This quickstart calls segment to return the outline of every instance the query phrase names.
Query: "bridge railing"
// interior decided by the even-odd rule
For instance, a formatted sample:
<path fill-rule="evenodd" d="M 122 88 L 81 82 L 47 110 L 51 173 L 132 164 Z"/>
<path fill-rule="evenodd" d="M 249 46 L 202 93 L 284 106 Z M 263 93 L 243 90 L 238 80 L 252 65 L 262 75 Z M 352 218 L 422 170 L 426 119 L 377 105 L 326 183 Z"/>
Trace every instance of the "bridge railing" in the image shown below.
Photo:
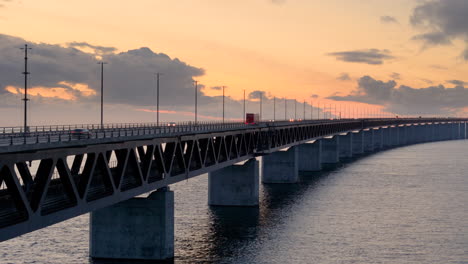
<path fill-rule="evenodd" d="M 253 125 L 242 122 L 201 121 L 196 123 L 192 121 L 180 122 L 163 122 L 158 125 L 155 123 L 114 123 L 106 124 L 102 127 L 98 124 L 51 125 L 49 126 L 38 126 L 30 127 L 28 132 L 24 133 L 24 127 L 8 127 L 0 128 L 0 147 L 5 146 L 31 144 L 61 142 L 65 142 L 94 139 L 101 139 L 121 137 L 129 137 L 151 135 L 157 136 L 178 133 L 196 132 L 207 131 L 205 132 L 233 129 L 264 126 L 277 126 L 297 124 L 301 124 L 354 121 L 358 120 L 363 122 L 363 126 L 367 126 L 371 123 L 376 125 L 380 125 L 391 122 L 393 124 L 404 123 L 410 121 L 427 120 L 443 122 L 458 119 L 436 118 L 431 119 L 331 119 L 309 120 L 271 120 L 263 121 Z M 74 129 L 86 129 L 89 130 L 81 134 L 73 134 Z"/>

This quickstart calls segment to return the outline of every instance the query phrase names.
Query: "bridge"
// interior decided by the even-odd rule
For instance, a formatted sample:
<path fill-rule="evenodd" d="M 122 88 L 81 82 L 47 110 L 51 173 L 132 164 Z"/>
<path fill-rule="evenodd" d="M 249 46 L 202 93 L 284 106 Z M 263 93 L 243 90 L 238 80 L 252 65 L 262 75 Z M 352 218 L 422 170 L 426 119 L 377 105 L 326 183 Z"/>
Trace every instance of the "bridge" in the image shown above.
<path fill-rule="evenodd" d="M 171 259 L 174 254 L 174 195 L 168 185 L 204 174 L 209 172 L 209 204 L 215 206 L 258 206 L 260 174 L 262 183 L 297 183 L 299 171 L 320 171 L 322 167 L 381 150 L 412 144 L 443 140 L 466 139 L 466 118 L 399 118 L 395 119 L 353 119 L 262 122 L 258 124 L 193 122 L 157 125 L 153 124 L 109 124 L 102 127 L 98 125 L 50 126 L 31 127 L 26 133 L 19 128 L 0 128 L 0 241 L 4 241 L 91 211 L 90 228 L 90 256 L 96 258 L 133 259 Z M 86 128 L 87 134 L 76 136 L 71 132 L 77 128 Z M 153 192 L 146 198 L 136 197 L 149 192 Z"/>

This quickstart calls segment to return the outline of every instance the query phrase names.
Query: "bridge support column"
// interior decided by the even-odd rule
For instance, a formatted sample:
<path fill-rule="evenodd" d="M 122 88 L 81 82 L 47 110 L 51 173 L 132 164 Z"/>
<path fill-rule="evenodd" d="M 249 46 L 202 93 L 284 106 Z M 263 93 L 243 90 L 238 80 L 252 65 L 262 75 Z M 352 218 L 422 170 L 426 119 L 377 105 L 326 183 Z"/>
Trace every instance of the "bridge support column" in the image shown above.
<path fill-rule="evenodd" d="M 383 129 L 381 128 L 377 129 L 374 129 L 374 150 L 381 150 L 383 147 L 383 132 L 382 134 Z"/>
<path fill-rule="evenodd" d="M 174 256 L 174 193 L 167 187 L 158 190 L 152 193 L 146 198 L 133 198 L 115 205 L 92 212 L 90 219 L 90 255 L 92 258 L 115 259 L 163 260 L 172 259 Z"/>
<path fill-rule="evenodd" d="M 400 142 L 399 141 L 399 130 L 398 126 L 395 126 L 390 128 L 391 132 L 391 138 L 390 142 L 391 147 L 394 147 L 399 146 Z"/>
<path fill-rule="evenodd" d="M 321 139 L 322 143 L 322 156 L 321 163 L 324 164 L 332 164 L 339 163 L 339 136 L 334 136 L 331 138 L 325 138 Z"/>
<path fill-rule="evenodd" d="M 439 123 L 435 124 L 435 123 L 432 124 L 433 128 L 433 141 L 437 141 L 441 140 L 441 124 Z"/>
<path fill-rule="evenodd" d="M 258 206 L 259 202 L 259 162 L 255 159 L 250 159 L 241 165 L 233 165 L 208 173 L 208 204 L 215 206 Z"/>
<path fill-rule="evenodd" d="M 353 151 L 352 153 L 353 147 L 353 134 L 354 133 L 350 132 L 344 135 L 339 135 L 339 159 L 349 159 L 353 157 Z"/>
<path fill-rule="evenodd" d="M 445 123 L 444 126 L 444 140 L 450 140 L 451 138 L 450 124 L 449 123 Z"/>
<path fill-rule="evenodd" d="M 372 129 L 368 129 L 370 130 L 366 130 L 362 131 L 363 135 L 363 149 L 364 153 L 370 153 L 374 152 L 374 130 Z"/>
<path fill-rule="evenodd" d="M 460 128 L 459 127 L 459 123 L 452 123 L 452 139 L 459 139 L 459 132 Z"/>
<path fill-rule="evenodd" d="M 299 171 L 319 171 L 322 169 L 321 162 L 321 148 L 322 140 L 316 140 L 315 142 L 311 143 L 302 144 L 297 146 L 298 150 Z"/>
<path fill-rule="evenodd" d="M 353 147 L 352 152 L 353 150 L 353 155 L 362 155 L 364 152 L 364 143 L 363 132 L 362 130 L 358 132 L 353 132 Z"/>
<path fill-rule="evenodd" d="M 290 147 L 287 151 L 278 151 L 262 157 L 262 183 L 294 183 L 298 182 L 298 148 L 294 147 Z"/>
<path fill-rule="evenodd" d="M 384 128 L 380 128 L 382 129 L 383 139 L 383 147 L 384 149 L 392 147 L 391 146 L 391 141 L 392 137 L 391 136 L 391 132 L 392 132 L 390 127 L 386 127 Z"/>
<path fill-rule="evenodd" d="M 408 143 L 408 130 L 406 125 L 402 125 L 404 126 L 399 126 L 398 128 L 399 140 L 399 144 L 402 145 L 407 145 Z"/>
<path fill-rule="evenodd" d="M 460 138 L 462 139 L 466 139 L 466 124 L 467 123 L 463 122 L 461 123 L 460 124 Z"/>

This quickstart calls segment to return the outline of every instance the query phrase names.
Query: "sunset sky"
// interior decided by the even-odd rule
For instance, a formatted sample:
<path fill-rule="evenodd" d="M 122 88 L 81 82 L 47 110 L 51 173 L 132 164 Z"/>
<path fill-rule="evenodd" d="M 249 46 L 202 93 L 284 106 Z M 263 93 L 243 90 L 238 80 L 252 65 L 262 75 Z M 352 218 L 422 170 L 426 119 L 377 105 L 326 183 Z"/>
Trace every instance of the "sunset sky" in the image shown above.
<path fill-rule="evenodd" d="M 108 63 L 105 67 L 106 122 L 154 122 L 154 72 L 163 72 L 161 83 L 161 107 L 164 120 L 192 120 L 193 95 L 192 80 L 201 82 L 200 112 L 206 120 L 219 118 L 221 86 L 226 86 L 228 118 L 240 119 L 244 88 L 249 98 L 248 111 L 257 112 L 256 95 L 265 91 L 264 118 L 273 118 L 272 107 L 273 97 L 290 99 L 287 117 L 294 115 L 293 100 L 307 103 L 307 113 L 311 113 L 309 104 L 336 105 L 344 116 L 351 115 L 351 109 L 359 107 L 361 113 L 378 115 L 379 109 L 398 115 L 462 115 L 468 104 L 468 90 L 464 88 L 468 69 L 468 0 L 435 0 L 431 1 L 409 0 L 235 0 L 149 0 L 127 1 L 0 0 L 0 112 L 0 122 L 4 125 L 20 125 L 22 112 L 22 52 L 18 47 L 27 42 L 33 47 L 30 53 L 31 123 L 97 123 L 99 116 L 99 61 L 101 57 Z M 284 117 L 284 103 L 278 103 L 276 116 Z M 302 113 L 303 105 L 298 105 L 298 112 Z"/>

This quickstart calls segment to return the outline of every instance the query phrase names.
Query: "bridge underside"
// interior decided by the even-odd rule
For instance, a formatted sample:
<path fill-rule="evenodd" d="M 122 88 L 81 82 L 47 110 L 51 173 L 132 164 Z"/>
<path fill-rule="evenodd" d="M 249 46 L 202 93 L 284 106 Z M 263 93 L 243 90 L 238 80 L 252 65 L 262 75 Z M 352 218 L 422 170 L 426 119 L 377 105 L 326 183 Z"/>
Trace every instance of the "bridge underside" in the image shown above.
<path fill-rule="evenodd" d="M 31 152 L 17 152 L 0 154 L 0 242 L 53 224 L 73 217 L 121 202 L 141 194 L 156 190 L 182 180 L 218 170 L 236 163 L 272 153 L 283 149 L 297 146 L 329 136 L 338 137 L 339 134 L 355 131 L 352 138 L 359 138 L 361 143 L 350 142 L 347 151 L 351 152 L 362 149 L 368 150 L 380 140 L 383 148 L 388 141 L 388 147 L 431 141 L 465 138 L 465 121 L 457 121 L 440 123 L 430 120 L 410 120 L 360 121 L 335 122 L 331 123 L 257 127 L 224 132 L 218 132 L 141 140 L 135 140 L 75 147 L 44 149 Z M 327 154 L 340 159 L 340 149 L 338 145 L 329 148 L 336 149 L 337 153 Z M 380 128 L 381 132 L 376 133 L 362 132 L 368 128 L 375 129 Z M 366 135 L 373 135 L 373 141 L 365 141 Z M 321 160 L 312 167 L 320 169 Z M 299 163 L 304 163 L 304 158 L 298 157 Z M 304 151 L 300 150 L 294 155 L 301 155 Z M 295 168 L 308 167 L 303 165 L 299 165 Z M 382 139 L 377 139 L 376 135 L 380 135 Z M 364 133 L 360 137 L 356 133 Z"/>

